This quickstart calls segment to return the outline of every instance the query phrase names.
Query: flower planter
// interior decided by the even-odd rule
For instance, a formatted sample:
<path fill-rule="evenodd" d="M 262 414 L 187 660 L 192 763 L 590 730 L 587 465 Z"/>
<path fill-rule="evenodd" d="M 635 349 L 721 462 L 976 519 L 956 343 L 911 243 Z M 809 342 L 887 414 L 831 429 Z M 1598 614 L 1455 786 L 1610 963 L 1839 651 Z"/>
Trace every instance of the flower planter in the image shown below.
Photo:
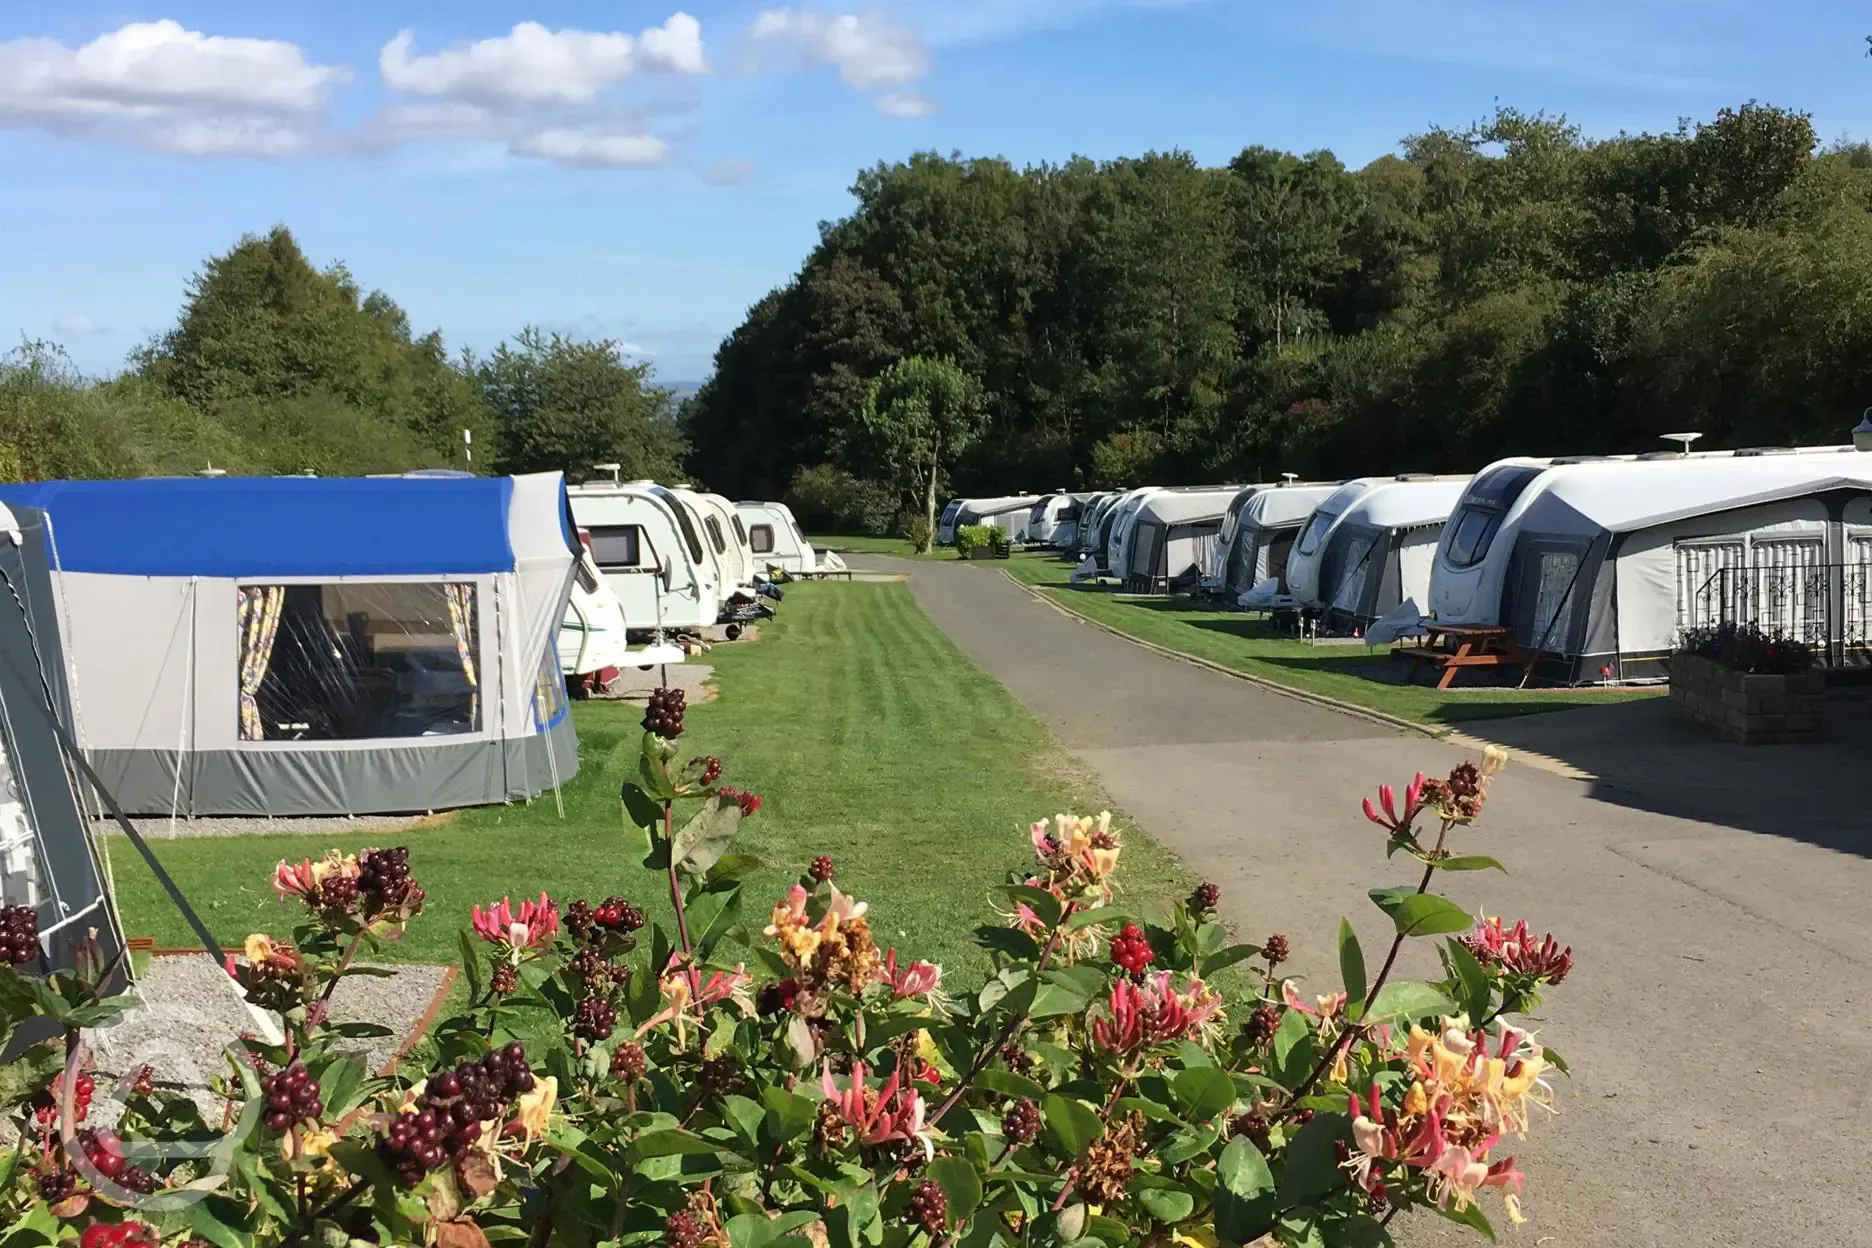
<path fill-rule="evenodd" d="M 1669 701 L 1676 713 L 1744 745 L 1814 741 L 1821 735 L 1824 710 L 1824 674 L 1818 671 L 1789 675 L 1748 674 L 1695 655 L 1681 652 L 1671 656 Z"/>

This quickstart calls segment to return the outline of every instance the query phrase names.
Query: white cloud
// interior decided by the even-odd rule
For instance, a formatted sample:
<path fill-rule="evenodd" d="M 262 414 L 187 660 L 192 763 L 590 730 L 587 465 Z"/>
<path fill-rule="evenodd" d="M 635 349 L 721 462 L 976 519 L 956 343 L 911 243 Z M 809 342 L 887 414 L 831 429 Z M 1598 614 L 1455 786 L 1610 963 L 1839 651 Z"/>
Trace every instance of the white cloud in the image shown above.
<path fill-rule="evenodd" d="M 835 66 L 842 80 L 855 89 L 870 95 L 881 110 L 899 116 L 916 116 L 928 111 L 928 104 L 904 89 L 930 73 L 930 58 L 914 32 L 881 14 L 829 14 L 807 9 L 779 8 L 761 12 L 747 31 L 757 47 L 782 48 L 806 64 Z"/>
<path fill-rule="evenodd" d="M 165 20 L 129 24 L 73 49 L 53 39 L 24 38 L 0 42 L 0 128 L 39 128 L 70 137 L 99 138 L 190 154 L 281 154 L 302 149 L 319 128 L 331 89 L 351 79 L 348 68 L 313 64 L 296 44 L 281 41 L 210 35 Z"/>
<path fill-rule="evenodd" d="M 510 33 L 427 55 L 413 55 L 414 33 L 406 29 L 383 46 L 378 63 L 385 84 L 406 94 L 510 103 L 590 103 L 643 66 L 686 74 L 707 73 L 698 21 L 680 11 L 639 38 L 620 32 L 601 33 L 572 29 L 553 31 L 536 22 L 519 22 Z"/>
<path fill-rule="evenodd" d="M 58 316 L 52 323 L 53 330 L 62 337 L 81 337 L 100 332 L 101 328 L 90 317 L 80 314 Z"/>
<path fill-rule="evenodd" d="M 547 160 L 557 164 L 575 167 L 643 168 L 661 165 L 667 159 L 668 145 L 657 136 L 640 133 L 612 133 L 566 129 L 550 129 L 520 137 L 511 144 L 514 154 Z"/>
<path fill-rule="evenodd" d="M 913 91 L 896 91 L 874 96 L 874 105 L 887 115 L 904 118 L 914 118 L 928 116 L 936 111 L 936 106 L 929 98 Z"/>

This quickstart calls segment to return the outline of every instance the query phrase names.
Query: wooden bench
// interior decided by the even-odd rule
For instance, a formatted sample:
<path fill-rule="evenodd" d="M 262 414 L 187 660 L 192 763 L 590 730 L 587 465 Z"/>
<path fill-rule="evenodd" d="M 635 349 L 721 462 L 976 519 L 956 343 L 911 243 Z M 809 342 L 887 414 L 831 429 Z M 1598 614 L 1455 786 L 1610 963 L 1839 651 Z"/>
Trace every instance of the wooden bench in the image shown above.
<path fill-rule="evenodd" d="M 1435 688 L 1448 689 L 1461 669 L 1514 667 L 1525 670 L 1533 663 L 1534 655 L 1519 646 L 1512 628 L 1497 626 L 1443 625 L 1426 621 L 1422 627 L 1427 636 L 1423 645 L 1399 646 L 1392 651 L 1393 659 L 1408 659 L 1413 663 L 1404 683 L 1415 684 L 1418 672 L 1425 666 L 1439 667 L 1442 672 Z"/>

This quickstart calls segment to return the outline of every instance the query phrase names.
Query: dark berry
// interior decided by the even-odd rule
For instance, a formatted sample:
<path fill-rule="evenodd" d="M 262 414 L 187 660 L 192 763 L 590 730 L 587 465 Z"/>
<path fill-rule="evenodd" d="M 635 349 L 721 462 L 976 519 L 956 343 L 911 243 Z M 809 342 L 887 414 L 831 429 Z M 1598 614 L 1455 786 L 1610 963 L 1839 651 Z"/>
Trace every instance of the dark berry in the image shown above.
<path fill-rule="evenodd" d="M 1279 1011 L 1271 1004 L 1263 1003 L 1256 1006 L 1243 1027 L 1244 1034 L 1250 1044 L 1257 1046 L 1264 1045 L 1270 1041 L 1278 1029 L 1280 1021 Z"/>
<path fill-rule="evenodd" d="M 709 1241 L 709 1231 L 697 1217 L 685 1210 L 679 1210 L 666 1218 L 666 1243 L 672 1248 L 701 1248 Z"/>
<path fill-rule="evenodd" d="M 41 1198 L 48 1204 L 57 1204 L 71 1196 L 77 1188 L 77 1175 L 71 1171 L 63 1169 L 39 1171 L 35 1181 L 36 1190 Z"/>
<path fill-rule="evenodd" d="M 40 955 L 36 912 L 33 908 L 22 905 L 0 906 L 0 963 L 11 965 L 25 965 L 37 961 Z"/>
<path fill-rule="evenodd" d="M 705 1060 L 698 1073 L 697 1079 L 701 1087 L 710 1092 L 722 1092 L 734 1086 L 739 1076 L 739 1066 L 732 1054 L 718 1058 Z"/>
<path fill-rule="evenodd" d="M 1002 1129 L 1004 1138 L 1012 1143 L 1023 1144 L 1033 1141 L 1037 1136 L 1042 1123 L 1042 1116 L 1039 1107 L 1032 1101 L 1023 1099 L 1015 1102 L 1004 1115 Z"/>
<path fill-rule="evenodd" d="M 618 1046 L 612 1053 L 610 1061 L 610 1070 L 613 1077 L 627 1083 L 632 1083 L 644 1077 L 648 1068 L 646 1054 L 642 1047 L 636 1043 L 628 1042 Z"/>
<path fill-rule="evenodd" d="M 682 690 L 671 688 L 658 688 L 650 694 L 643 722 L 644 730 L 668 739 L 674 739 L 682 734 L 686 698 Z"/>
<path fill-rule="evenodd" d="M 723 773 L 723 764 L 719 758 L 709 756 L 701 760 L 702 765 L 701 782 L 704 786 L 711 785 L 718 781 Z"/>
<path fill-rule="evenodd" d="M 1188 901 L 1188 907 L 1192 912 L 1205 913 L 1212 911 L 1218 906 L 1220 898 L 1220 888 L 1212 882 L 1205 881 L 1194 889 Z"/>
<path fill-rule="evenodd" d="M 796 979 L 789 978 L 763 984 L 756 994 L 756 1011 L 763 1017 L 770 1017 L 783 1011 L 791 1010 L 797 1001 L 802 988 Z"/>
<path fill-rule="evenodd" d="M 946 1197 L 941 1187 L 933 1180 L 926 1179 L 918 1183 L 903 1211 L 903 1221 L 911 1227 L 921 1229 L 934 1239 L 945 1230 L 947 1222 L 947 1206 Z"/>
<path fill-rule="evenodd" d="M 1267 939 L 1262 952 L 1270 965 L 1277 965 L 1287 960 L 1290 954 L 1290 948 L 1288 938 L 1282 934 L 1274 934 Z"/>
<path fill-rule="evenodd" d="M 592 908 L 584 899 L 573 900 L 567 907 L 563 919 L 566 928 L 574 936 L 582 939 L 590 934 L 595 925 Z"/>
<path fill-rule="evenodd" d="M 828 855 L 819 855 L 812 860 L 810 867 L 810 875 L 813 880 L 823 883 L 833 880 L 835 875 L 833 859 Z"/>
<path fill-rule="evenodd" d="M 502 962 L 494 968 L 489 981 L 492 992 L 503 996 L 513 993 L 518 987 L 517 968 L 508 962 Z"/>
<path fill-rule="evenodd" d="M 610 1037 L 615 1027 L 617 1017 L 615 1008 L 603 999 L 591 995 L 578 1000 L 574 1010 L 573 1031 L 575 1035 L 588 1041 L 600 1042 Z"/>

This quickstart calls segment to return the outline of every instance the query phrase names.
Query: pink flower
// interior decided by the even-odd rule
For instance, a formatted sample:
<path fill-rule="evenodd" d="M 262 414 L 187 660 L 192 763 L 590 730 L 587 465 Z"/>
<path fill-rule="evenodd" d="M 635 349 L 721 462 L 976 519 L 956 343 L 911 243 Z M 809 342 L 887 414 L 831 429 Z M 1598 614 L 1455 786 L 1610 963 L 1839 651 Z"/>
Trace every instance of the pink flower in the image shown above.
<path fill-rule="evenodd" d="M 828 1061 L 822 1070 L 822 1088 L 826 1101 L 853 1130 L 861 1144 L 878 1145 L 894 1141 L 919 1144 L 927 1157 L 933 1156 L 933 1142 L 925 1122 L 926 1108 L 920 1093 L 902 1086 L 902 1071 L 894 1072 L 881 1091 L 874 1092 L 865 1086 L 866 1068 L 862 1062 L 853 1060 L 849 1086 L 842 1092 L 833 1079 Z"/>
<path fill-rule="evenodd" d="M 1562 949 L 1551 933 L 1539 939 L 1533 935 L 1525 919 L 1506 930 L 1498 917 L 1480 919 L 1475 929 L 1457 939 L 1484 966 L 1499 966 L 1509 974 L 1533 976 L 1554 985 L 1561 983 L 1571 969 L 1571 946 Z"/>
<path fill-rule="evenodd" d="M 1191 977 L 1180 994 L 1171 986 L 1172 972 L 1162 970 L 1137 983 L 1126 977 L 1115 982 L 1102 1016 L 1092 1019 L 1091 1032 L 1095 1044 L 1110 1054 L 1127 1054 L 1189 1037 L 1203 1030 L 1221 1013 L 1221 998 L 1199 979 Z"/>
<path fill-rule="evenodd" d="M 745 973 L 744 964 L 738 964 L 733 972 L 714 971 L 695 993 L 695 999 L 701 1006 L 717 1003 L 732 996 L 751 982 L 751 976 Z M 691 971 L 692 976 L 699 979 L 699 972 Z"/>
<path fill-rule="evenodd" d="M 273 880 L 273 887 L 282 900 L 293 898 L 304 900 L 315 900 L 318 893 L 318 884 L 314 877 L 312 863 L 309 858 L 295 864 L 282 860 L 277 864 Z"/>
<path fill-rule="evenodd" d="M 559 924 L 556 904 L 543 892 L 537 901 L 523 901 L 517 914 L 507 898 L 485 910 L 478 906 L 471 908 L 471 919 L 474 930 L 482 940 L 505 948 L 516 961 L 524 952 L 541 948 L 549 944 L 558 931 Z"/>
<path fill-rule="evenodd" d="M 1343 992 L 1333 993 L 1315 998 L 1317 1005 L 1309 1006 L 1299 994 L 1292 980 L 1283 980 L 1281 987 L 1283 1001 L 1288 1007 L 1313 1018 L 1330 1019 L 1338 1015 L 1347 1002 L 1347 994 Z"/>
<path fill-rule="evenodd" d="M 752 817 L 762 806 L 763 798 L 757 794 L 724 786 L 717 790 L 718 796 L 736 802 L 743 818 Z"/>
<path fill-rule="evenodd" d="M 1368 820 L 1395 833 L 1407 831 L 1417 815 L 1424 807 L 1425 774 L 1420 771 L 1406 788 L 1404 806 L 1401 816 L 1396 803 L 1396 794 L 1391 784 L 1379 785 L 1378 794 L 1382 814 L 1369 797 L 1363 800 L 1363 810 Z"/>
<path fill-rule="evenodd" d="M 940 966 L 921 961 L 912 962 L 908 967 L 898 969 L 896 949 L 892 948 L 887 951 L 880 974 L 881 981 L 889 985 L 894 998 L 901 999 L 926 996 L 937 988 L 941 975 Z"/>

